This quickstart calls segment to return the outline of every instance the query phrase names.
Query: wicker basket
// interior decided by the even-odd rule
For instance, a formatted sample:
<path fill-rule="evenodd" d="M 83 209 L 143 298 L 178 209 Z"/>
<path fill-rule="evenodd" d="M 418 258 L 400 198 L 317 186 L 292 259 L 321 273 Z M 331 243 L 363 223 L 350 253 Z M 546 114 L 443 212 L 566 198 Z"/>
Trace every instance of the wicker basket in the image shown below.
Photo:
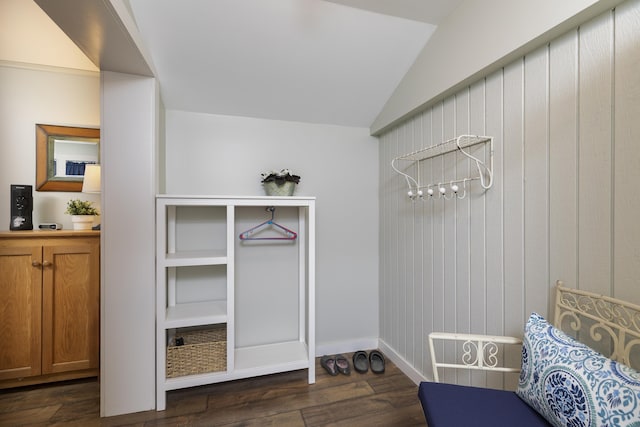
<path fill-rule="evenodd" d="M 263 184 L 265 190 L 266 196 L 292 196 L 294 192 L 296 184 L 295 182 L 289 181 L 284 182 L 282 185 L 278 185 L 275 181 L 271 181 Z"/>
<path fill-rule="evenodd" d="M 199 329 L 185 328 L 176 330 L 176 338 L 182 337 L 184 341 L 183 345 L 178 346 L 172 341 L 167 348 L 167 374 L 167 378 L 171 378 L 190 375 L 222 371 L 226 370 L 227 351 L 226 330 L 226 325 L 217 325 L 203 329 Z"/>

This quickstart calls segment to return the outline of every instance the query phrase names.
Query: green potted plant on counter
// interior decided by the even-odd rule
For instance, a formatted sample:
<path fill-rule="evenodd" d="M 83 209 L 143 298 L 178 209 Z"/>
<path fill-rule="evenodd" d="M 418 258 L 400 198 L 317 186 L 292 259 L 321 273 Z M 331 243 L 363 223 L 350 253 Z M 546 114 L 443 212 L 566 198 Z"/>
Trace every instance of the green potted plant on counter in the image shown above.
<path fill-rule="evenodd" d="M 73 228 L 75 230 L 91 230 L 95 216 L 99 216 L 99 211 L 93 206 L 92 202 L 79 200 L 80 199 L 76 199 L 68 201 L 65 213 L 72 216 Z"/>

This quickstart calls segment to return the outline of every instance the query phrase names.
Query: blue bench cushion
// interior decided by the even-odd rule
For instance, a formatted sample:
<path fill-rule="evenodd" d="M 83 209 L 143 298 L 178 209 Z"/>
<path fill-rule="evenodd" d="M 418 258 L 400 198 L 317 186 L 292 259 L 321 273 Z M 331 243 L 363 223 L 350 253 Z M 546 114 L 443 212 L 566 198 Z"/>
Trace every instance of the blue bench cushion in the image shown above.
<path fill-rule="evenodd" d="M 517 396 L 514 392 L 467 386 L 428 382 L 422 382 L 419 387 L 418 395 L 422 405 L 427 423 L 429 427 L 443 427 L 472 426 L 477 427 L 516 426 L 520 427 L 551 426 L 546 420 Z"/>

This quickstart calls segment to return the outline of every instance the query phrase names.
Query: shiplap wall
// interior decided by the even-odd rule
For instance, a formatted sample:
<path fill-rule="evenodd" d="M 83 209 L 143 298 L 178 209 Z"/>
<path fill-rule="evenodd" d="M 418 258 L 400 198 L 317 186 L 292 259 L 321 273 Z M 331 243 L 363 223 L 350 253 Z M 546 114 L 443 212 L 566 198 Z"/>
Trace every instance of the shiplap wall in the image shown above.
<path fill-rule="evenodd" d="M 556 280 L 561 279 L 567 285 L 640 303 L 640 74 L 640 0 L 627 2 L 503 68 L 382 135 L 380 139 L 380 255 L 380 344 L 416 376 L 431 377 L 426 338 L 430 331 L 445 331 L 521 335 L 524 324 L 532 310 L 550 318 Z M 494 136 L 495 179 L 493 187 L 484 193 L 477 182 L 472 183 L 465 199 L 409 201 L 405 180 L 390 168 L 392 158 L 466 133 Z M 475 166 L 461 154 L 453 153 L 420 162 L 421 182 L 445 182 L 474 174 Z M 479 375 L 461 374 L 445 376 L 444 381 L 501 387 L 503 380 Z M 487 147 L 472 148 L 476 156 L 488 158 Z M 415 167 L 406 168 L 410 174 L 418 173 Z"/>

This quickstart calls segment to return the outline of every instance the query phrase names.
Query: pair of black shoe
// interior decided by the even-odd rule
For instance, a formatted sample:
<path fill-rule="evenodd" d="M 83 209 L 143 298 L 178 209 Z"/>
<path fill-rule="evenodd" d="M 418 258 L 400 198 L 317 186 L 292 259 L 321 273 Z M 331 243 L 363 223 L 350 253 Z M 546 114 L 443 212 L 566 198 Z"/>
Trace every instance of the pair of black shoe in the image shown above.
<path fill-rule="evenodd" d="M 354 368 L 357 372 L 365 374 L 370 368 L 372 372 L 376 374 L 380 374 L 384 373 L 385 369 L 385 359 L 382 353 L 377 350 L 373 350 L 368 354 L 364 351 L 358 351 L 354 353 L 353 358 L 353 362 Z"/>
<path fill-rule="evenodd" d="M 349 362 L 341 353 L 337 355 L 333 356 L 326 355 L 321 357 L 320 361 L 321 365 L 330 375 L 335 376 L 341 373 L 345 375 L 350 375 L 351 372 Z"/>

